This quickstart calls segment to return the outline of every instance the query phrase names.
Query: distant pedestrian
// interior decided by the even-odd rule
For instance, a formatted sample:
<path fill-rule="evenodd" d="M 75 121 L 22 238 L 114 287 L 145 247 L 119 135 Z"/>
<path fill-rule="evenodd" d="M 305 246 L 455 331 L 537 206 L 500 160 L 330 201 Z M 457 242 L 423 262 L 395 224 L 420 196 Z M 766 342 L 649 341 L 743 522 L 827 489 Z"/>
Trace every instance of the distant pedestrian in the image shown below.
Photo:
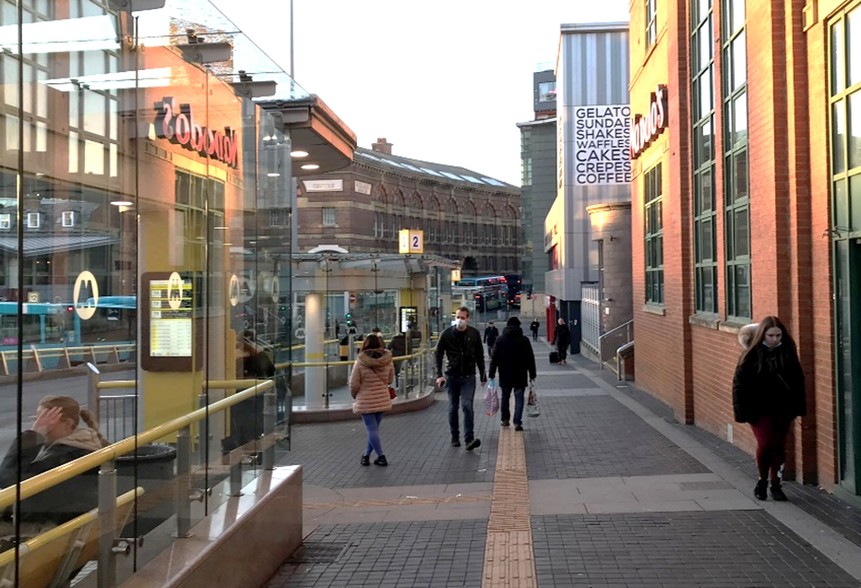
<path fill-rule="evenodd" d="M 538 333 L 540 326 L 540 325 L 537 319 L 534 319 L 530 325 L 530 329 L 532 333 L 533 342 L 538 340 Z"/>
<path fill-rule="evenodd" d="M 460 447 L 458 408 L 460 404 L 463 413 L 466 450 L 470 451 L 480 446 L 480 439 L 474 437 L 474 418 L 473 403 L 476 385 L 475 381 L 476 369 L 478 370 L 482 387 L 488 382 L 485 375 L 484 352 L 481 337 L 477 329 L 469 326 L 469 308 L 461 307 L 456 312 L 455 324 L 447 328 L 440 334 L 435 353 L 435 363 L 437 376 L 436 385 L 441 388 L 448 383 L 449 409 L 449 423 L 453 447 Z M 443 357 L 448 359 L 447 368 L 443 376 Z"/>
<path fill-rule="evenodd" d="M 495 343 L 499 336 L 499 332 L 493 321 L 490 321 L 484 333 L 484 342 L 487 348 L 488 356 L 492 355 L 492 350 Z"/>
<path fill-rule="evenodd" d="M 510 416 L 510 407 L 509 402 L 512 390 L 515 398 L 514 425 L 516 431 L 523 431 L 522 418 L 524 403 L 524 393 L 529 380 L 535 381 L 537 375 L 534 354 L 528 338 L 524 335 L 518 317 L 510 317 L 503 331 L 502 335 L 496 342 L 491 359 L 488 377 L 493 378 L 498 367 L 499 371 L 499 384 L 502 391 L 501 408 L 501 423 L 503 427 L 509 426 Z"/>
<path fill-rule="evenodd" d="M 554 340 L 559 356 L 559 364 L 566 364 L 567 353 L 570 343 L 570 331 L 563 318 L 560 317 L 555 328 L 554 336 Z"/>
<path fill-rule="evenodd" d="M 387 348 L 392 351 L 393 358 L 398 358 L 407 355 L 407 343 L 405 333 L 397 333 L 392 339 Z M 396 387 L 398 387 L 399 373 L 403 361 L 394 361 L 394 368 Z"/>
<path fill-rule="evenodd" d="M 796 344 L 778 317 L 768 316 L 761 320 L 748 348 L 740 357 L 733 381 L 733 407 L 736 422 L 750 423 L 757 442 L 756 458 L 759 474 L 759 479 L 754 490 L 755 497 L 761 500 L 767 499 L 767 490 L 770 476 L 772 498 L 777 501 L 787 500 L 780 483 L 780 469 L 785 459 L 786 438 L 792 422 L 796 417 L 806 415 L 806 403 L 804 375 L 797 353 Z"/>
<path fill-rule="evenodd" d="M 361 465 L 369 466 L 371 452 L 376 450 L 377 456 L 374 464 L 387 467 L 388 463 L 382 447 L 380 436 L 380 424 L 384 413 L 390 411 L 392 406 L 392 399 L 389 392 L 389 387 L 393 380 L 392 352 L 384 348 L 381 336 L 367 336 L 364 341 L 353 368 L 350 380 L 350 391 L 354 399 L 353 412 L 361 415 L 368 435 L 367 446 L 360 460 Z"/>

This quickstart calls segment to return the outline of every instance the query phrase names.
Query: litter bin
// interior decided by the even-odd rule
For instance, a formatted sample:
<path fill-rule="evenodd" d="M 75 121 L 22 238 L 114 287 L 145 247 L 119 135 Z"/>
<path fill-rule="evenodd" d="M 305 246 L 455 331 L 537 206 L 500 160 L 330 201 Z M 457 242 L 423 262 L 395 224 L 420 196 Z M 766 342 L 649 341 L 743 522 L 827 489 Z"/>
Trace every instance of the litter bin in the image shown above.
<path fill-rule="evenodd" d="M 349 354 L 349 334 L 339 341 L 339 356 L 341 361 L 345 361 L 348 360 Z"/>
<path fill-rule="evenodd" d="M 166 444 L 152 444 L 138 447 L 136 453 L 117 457 L 116 462 L 118 495 L 131 491 L 136 485 L 144 488 L 144 493 L 139 500 L 137 511 L 137 536 L 142 536 L 148 533 L 175 514 L 175 495 L 171 481 L 176 477 L 175 464 L 177 452 L 174 446 Z M 132 537 L 134 530 L 133 516 L 123 531 L 122 537 Z M 135 460 L 137 464 L 137 484 L 135 484 Z"/>

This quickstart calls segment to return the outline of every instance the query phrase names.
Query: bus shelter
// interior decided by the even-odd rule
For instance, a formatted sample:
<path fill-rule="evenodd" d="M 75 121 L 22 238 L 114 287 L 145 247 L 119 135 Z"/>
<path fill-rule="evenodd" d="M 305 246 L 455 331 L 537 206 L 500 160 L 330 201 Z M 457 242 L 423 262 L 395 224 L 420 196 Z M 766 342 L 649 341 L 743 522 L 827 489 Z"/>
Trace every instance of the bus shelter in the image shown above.
<path fill-rule="evenodd" d="M 310 363 L 323 361 L 325 341 L 352 335 L 360 338 L 378 328 L 386 340 L 399 333 L 410 333 L 423 343 L 427 343 L 449 324 L 451 301 L 451 270 L 459 267 L 458 261 L 432 255 L 371 254 L 365 253 L 351 254 L 334 247 L 328 250 L 292 255 L 292 306 L 290 318 L 293 341 L 304 343 L 305 361 Z M 324 366 L 305 367 L 305 395 L 307 408 L 323 408 L 327 371 Z"/>

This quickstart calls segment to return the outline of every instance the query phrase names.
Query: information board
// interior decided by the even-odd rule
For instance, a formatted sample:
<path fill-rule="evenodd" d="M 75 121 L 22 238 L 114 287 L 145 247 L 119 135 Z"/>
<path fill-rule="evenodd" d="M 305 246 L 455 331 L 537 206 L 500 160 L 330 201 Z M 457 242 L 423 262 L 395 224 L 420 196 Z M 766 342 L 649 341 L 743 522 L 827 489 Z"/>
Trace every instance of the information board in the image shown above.
<path fill-rule="evenodd" d="M 599 105 L 597 106 L 579 106 L 574 108 L 574 185 L 600 185 L 627 184 L 631 182 L 630 131 L 630 105 Z"/>
<path fill-rule="evenodd" d="M 142 321 L 141 356 L 142 368 L 147 371 L 191 371 L 193 364 L 193 356 L 200 353 L 201 342 L 195 339 L 194 296 L 194 281 L 188 276 L 183 276 L 176 272 L 147 272 L 142 277 L 142 306 L 146 311 Z"/>

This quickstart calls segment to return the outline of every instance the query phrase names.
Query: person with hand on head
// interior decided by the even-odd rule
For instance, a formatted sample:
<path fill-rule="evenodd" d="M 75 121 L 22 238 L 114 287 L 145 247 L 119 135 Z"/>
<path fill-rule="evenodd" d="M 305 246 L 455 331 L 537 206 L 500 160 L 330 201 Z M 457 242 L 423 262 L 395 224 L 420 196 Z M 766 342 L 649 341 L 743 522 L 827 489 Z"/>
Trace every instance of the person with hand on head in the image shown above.
<path fill-rule="evenodd" d="M 383 414 L 391 410 L 392 399 L 388 389 L 394 378 L 394 371 L 391 351 L 385 348 L 382 338 L 378 336 L 368 336 L 364 341 L 352 370 L 350 381 L 350 391 L 354 399 L 353 412 L 361 415 L 366 428 L 368 437 L 366 449 L 360 460 L 361 465 L 369 466 L 371 451 L 376 451 L 377 457 L 374 464 L 387 467 L 388 463 L 382 447 L 379 430 Z"/>
<path fill-rule="evenodd" d="M 22 432 L 21 436 L 14 441 L 0 464 L 0 488 L 14 485 L 18 477 L 18 452 L 22 453 L 20 477 L 22 481 L 53 469 L 107 446 L 108 442 L 99 432 L 95 418 L 88 410 L 81 408 L 73 398 L 65 396 L 47 396 L 39 402 L 35 419 L 31 428 Z M 98 500 L 98 467 L 45 490 L 23 501 L 18 510 L 21 523 L 22 538 L 29 538 L 70 520 L 96 507 Z M 11 508 L 5 511 L 0 522 L 0 536 L 14 535 L 15 529 Z"/>
<path fill-rule="evenodd" d="M 797 417 L 806 415 L 806 399 L 804 374 L 798 357 L 796 344 L 779 318 L 775 316 L 766 316 L 760 323 L 746 350 L 740 357 L 733 380 L 733 407 L 736 422 L 750 424 L 757 443 L 756 456 L 759 478 L 753 493 L 757 499 L 766 500 L 770 480 L 772 498 L 777 501 L 786 501 L 787 497 L 781 488 L 780 469 L 785 460 L 786 440 L 792 422 Z"/>
<path fill-rule="evenodd" d="M 461 306 L 456 312 L 455 324 L 443 331 L 440 335 L 435 352 L 435 361 L 437 377 L 436 383 L 440 389 L 448 383 L 449 409 L 449 423 L 453 447 L 460 447 L 458 407 L 462 409 L 464 421 L 464 438 L 466 445 L 466 450 L 471 451 L 481 445 L 480 439 L 474 437 L 474 417 L 473 404 L 476 385 L 475 376 L 478 369 L 482 387 L 488 382 L 485 375 L 484 352 L 481 336 L 478 330 L 468 325 L 470 314 L 469 309 Z M 447 358 L 448 362 L 447 368 L 443 376 L 443 358 Z"/>
<path fill-rule="evenodd" d="M 502 335 L 497 341 L 492 354 L 488 376 L 492 379 L 499 368 L 499 384 L 502 391 L 501 406 L 501 419 L 503 427 L 507 427 L 511 418 L 509 400 L 513 389 L 515 400 L 514 424 L 516 431 L 522 431 L 522 417 L 524 405 L 524 395 L 528 380 L 534 381 L 537 375 L 534 354 L 529 339 L 524 335 L 518 317 L 510 317 Z"/>

